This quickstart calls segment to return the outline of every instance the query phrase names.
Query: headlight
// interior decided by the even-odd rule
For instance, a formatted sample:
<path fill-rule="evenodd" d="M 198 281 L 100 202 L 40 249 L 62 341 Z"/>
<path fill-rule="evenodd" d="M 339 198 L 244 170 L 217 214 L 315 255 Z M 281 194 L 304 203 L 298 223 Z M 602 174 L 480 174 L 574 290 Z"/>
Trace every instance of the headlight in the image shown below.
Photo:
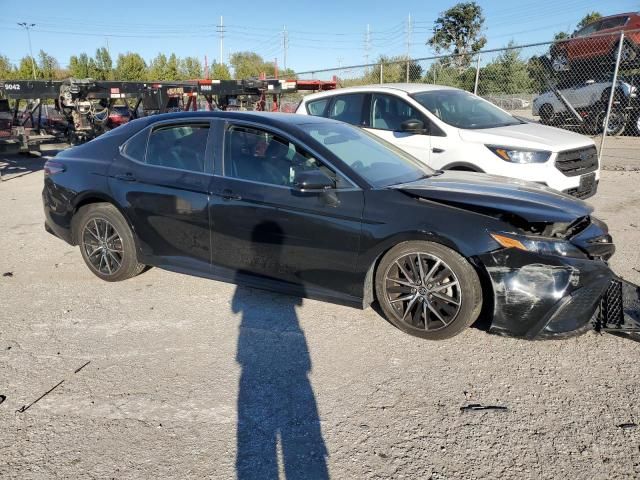
<path fill-rule="evenodd" d="M 533 237 L 508 233 L 490 233 L 493 239 L 504 248 L 513 248 L 536 253 L 543 255 L 549 255 L 565 257 L 582 258 L 587 258 L 586 254 L 576 246 L 566 240 L 543 237 Z"/>
<path fill-rule="evenodd" d="M 514 163 L 524 164 L 529 163 L 543 163 L 549 160 L 552 152 L 546 151 L 523 149 L 515 149 L 511 147 L 490 145 L 486 145 L 486 147 L 503 160 Z"/>

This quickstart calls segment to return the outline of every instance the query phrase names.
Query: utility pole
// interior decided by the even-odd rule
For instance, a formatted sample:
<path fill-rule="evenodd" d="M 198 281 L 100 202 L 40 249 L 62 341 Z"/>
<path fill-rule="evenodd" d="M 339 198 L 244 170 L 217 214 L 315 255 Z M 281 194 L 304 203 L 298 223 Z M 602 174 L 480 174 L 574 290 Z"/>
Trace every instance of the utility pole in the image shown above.
<path fill-rule="evenodd" d="M 365 55 L 365 64 L 369 64 L 369 54 L 371 45 L 370 32 L 370 26 L 371 25 L 367 24 L 366 29 L 364 45 Z"/>
<path fill-rule="evenodd" d="M 109 38 L 107 35 L 105 38 L 106 42 L 106 46 L 107 52 L 109 55 L 110 58 L 110 53 Z"/>
<path fill-rule="evenodd" d="M 411 15 L 410 13 L 408 16 L 406 31 L 406 62 L 407 60 L 406 69 L 406 82 L 409 82 L 410 78 L 410 51 L 412 31 L 413 29 Z"/>
<path fill-rule="evenodd" d="M 30 28 L 34 27 L 37 25 L 33 23 L 30 24 L 26 22 L 22 22 L 17 24 L 22 27 L 26 29 L 28 40 L 29 50 L 31 59 L 32 67 L 33 78 L 36 79 L 36 70 L 35 61 L 32 50 L 32 46 L 30 36 Z"/>
<path fill-rule="evenodd" d="M 288 33 L 286 29 L 286 25 L 283 25 L 282 37 L 283 45 L 283 70 L 286 71 L 287 67 L 287 61 L 288 39 Z"/>
<path fill-rule="evenodd" d="M 219 63 L 224 64 L 223 50 L 224 39 L 224 35 L 225 31 L 223 21 L 223 16 L 220 16 L 220 24 L 216 26 L 219 37 L 220 50 Z"/>

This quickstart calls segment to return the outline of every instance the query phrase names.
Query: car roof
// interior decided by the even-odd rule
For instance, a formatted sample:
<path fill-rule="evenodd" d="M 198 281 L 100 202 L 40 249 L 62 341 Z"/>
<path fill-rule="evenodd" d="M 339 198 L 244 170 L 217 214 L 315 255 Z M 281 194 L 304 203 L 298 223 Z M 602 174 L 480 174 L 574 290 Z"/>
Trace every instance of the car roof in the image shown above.
<path fill-rule="evenodd" d="M 415 83 L 386 83 L 384 84 L 374 84 L 359 86 L 347 87 L 308 95 L 304 97 L 305 101 L 326 96 L 330 96 L 344 93 L 369 92 L 402 92 L 410 94 L 430 91 L 453 90 L 461 90 L 454 87 L 433 84 Z"/>
<path fill-rule="evenodd" d="M 286 129 L 292 126 L 298 126 L 306 124 L 321 123 L 342 123 L 335 120 L 320 117 L 304 116 L 292 113 L 270 112 L 244 111 L 190 111 L 186 112 L 178 112 L 161 114 L 157 114 L 147 117 L 139 118 L 136 122 L 144 121 L 144 126 L 150 125 L 160 121 L 203 118 L 202 119 L 220 118 L 222 119 L 237 120 L 254 121 L 263 125 Z"/>

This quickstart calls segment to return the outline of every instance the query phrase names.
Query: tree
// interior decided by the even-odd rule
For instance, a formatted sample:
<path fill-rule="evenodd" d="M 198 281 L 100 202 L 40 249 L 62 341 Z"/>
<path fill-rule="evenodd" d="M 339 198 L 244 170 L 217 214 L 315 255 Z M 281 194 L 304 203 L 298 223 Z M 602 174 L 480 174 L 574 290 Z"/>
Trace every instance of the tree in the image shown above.
<path fill-rule="evenodd" d="M 520 57 L 520 49 L 516 48 L 512 40 L 503 52 L 494 60 L 480 71 L 480 80 L 478 92 L 480 95 L 493 94 L 518 94 L 531 92 L 533 83 L 530 78 L 528 66 Z"/>
<path fill-rule="evenodd" d="M 554 42 L 559 41 L 566 40 L 570 38 L 570 34 L 569 34 L 566 32 L 557 32 L 554 36 L 553 38 Z"/>
<path fill-rule="evenodd" d="M 95 68 L 95 78 L 101 80 L 109 80 L 113 78 L 113 63 L 109 51 L 105 47 L 97 48 L 94 62 Z"/>
<path fill-rule="evenodd" d="M 167 69 L 167 57 L 163 54 L 159 53 L 156 57 L 152 59 L 149 65 L 147 75 L 148 80 L 166 80 L 165 76 Z"/>
<path fill-rule="evenodd" d="M 203 77 L 202 68 L 201 64 L 197 57 L 186 57 L 180 61 L 179 75 L 181 79 L 199 79 Z"/>
<path fill-rule="evenodd" d="M 481 8 L 475 1 L 457 4 L 444 12 L 436 19 L 433 31 L 433 36 L 426 42 L 438 53 L 445 52 L 457 55 L 454 60 L 457 67 L 464 69 L 470 64 L 472 55 L 478 52 L 485 46 L 487 39 L 482 33 L 484 18 Z"/>
<path fill-rule="evenodd" d="M 147 76 L 147 66 L 143 58 L 139 54 L 128 52 L 125 54 L 121 54 L 118 56 L 115 73 L 118 80 L 139 81 L 144 80 Z"/>
<path fill-rule="evenodd" d="M 24 56 L 20 61 L 17 69 L 14 74 L 15 79 L 23 79 L 25 80 L 34 78 L 33 73 L 33 69 L 34 59 L 29 56 Z M 36 78 L 42 78 L 41 74 L 37 65 L 35 66 L 36 72 Z"/>
<path fill-rule="evenodd" d="M 229 69 L 227 65 L 223 63 L 213 63 L 211 70 L 211 78 L 218 80 L 227 80 L 231 79 L 231 75 Z"/>
<path fill-rule="evenodd" d="M 462 68 L 456 64 L 455 60 L 448 58 L 442 58 L 432 63 L 422 79 L 426 83 L 432 83 L 442 85 L 451 86 L 469 91 L 474 91 L 476 67 L 469 66 Z"/>
<path fill-rule="evenodd" d="M 8 80 L 13 79 L 14 75 L 14 69 L 7 56 L 0 55 L 0 80 Z"/>
<path fill-rule="evenodd" d="M 258 77 L 263 72 L 268 69 L 268 65 L 266 64 L 261 56 L 253 52 L 237 52 L 232 54 L 230 61 L 234 71 L 234 78 L 238 79 L 242 79 L 254 77 Z M 271 71 L 273 75 L 273 66 L 271 66 Z"/>
<path fill-rule="evenodd" d="M 166 67 L 165 76 L 164 80 L 180 80 L 179 66 L 180 62 L 177 56 L 173 52 L 169 57 L 167 61 Z"/>
<path fill-rule="evenodd" d="M 576 28 L 578 30 L 599 19 L 603 17 L 602 16 L 599 12 L 595 11 L 594 11 L 587 13 L 578 23 Z"/>
<path fill-rule="evenodd" d="M 42 50 L 40 50 L 38 55 L 39 59 L 38 66 L 39 64 L 40 77 L 47 80 L 51 80 L 57 78 L 57 74 L 59 70 L 59 65 L 56 59 Z"/>
<path fill-rule="evenodd" d="M 74 78 L 96 78 L 97 70 L 95 61 L 85 53 L 82 53 L 78 56 L 71 56 L 70 58 L 68 67 L 70 76 Z"/>

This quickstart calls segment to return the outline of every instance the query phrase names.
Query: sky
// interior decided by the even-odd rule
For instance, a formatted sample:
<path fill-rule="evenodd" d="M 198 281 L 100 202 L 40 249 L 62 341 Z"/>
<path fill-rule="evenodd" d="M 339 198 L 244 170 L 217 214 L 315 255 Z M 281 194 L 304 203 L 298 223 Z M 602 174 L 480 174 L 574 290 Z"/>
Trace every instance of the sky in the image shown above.
<path fill-rule="evenodd" d="M 365 63 L 367 58 L 372 62 L 380 55 L 409 55 L 420 58 L 435 54 L 426 44 L 439 13 L 454 5 L 456 0 L 411 0 L 399 2 L 372 0 L 274 1 L 166 1 L 110 0 L 106 2 L 71 0 L 30 0 L 21 2 L 0 0 L 0 53 L 16 63 L 29 52 L 26 31 L 16 23 L 25 22 L 37 24 L 30 30 L 34 55 L 41 49 L 56 57 L 62 67 L 66 67 L 71 55 L 86 52 L 92 57 L 98 47 L 107 46 L 114 60 L 119 53 L 138 52 L 148 61 L 159 53 L 198 57 L 203 62 L 206 54 L 209 64 L 220 59 L 220 39 L 217 31 L 221 15 L 224 27 L 223 56 L 225 63 L 232 52 L 252 50 L 269 60 L 276 59 L 281 67 L 285 64 L 283 38 L 284 29 L 288 40 L 286 66 L 298 72 Z M 487 49 L 502 47 L 512 40 L 519 45 L 550 40 L 555 32 L 572 30 L 586 12 L 596 10 L 605 15 L 630 11 L 640 11 L 640 0 L 478 0 L 484 11 Z M 365 48 L 367 25 L 369 29 L 370 49 Z M 406 32 L 411 16 L 411 34 Z"/>

